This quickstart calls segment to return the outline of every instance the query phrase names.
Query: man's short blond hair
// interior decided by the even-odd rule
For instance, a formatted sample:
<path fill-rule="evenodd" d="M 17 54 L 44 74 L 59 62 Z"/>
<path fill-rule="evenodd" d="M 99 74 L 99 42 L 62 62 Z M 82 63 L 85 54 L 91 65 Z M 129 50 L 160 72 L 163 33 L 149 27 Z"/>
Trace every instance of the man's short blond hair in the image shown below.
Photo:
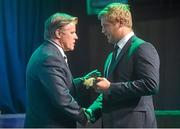
<path fill-rule="evenodd" d="M 55 30 L 66 25 L 71 24 L 77 24 L 78 22 L 78 18 L 67 14 L 65 13 L 55 13 L 46 20 L 44 26 L 44 39 L 51 39 L 54 35 Z"/>
<path fill-rule="evenodd" d="M 125 26 L 131 28 L 132 28 L 132 18 L 129 5 L 128 4 L 116 3 L 112 3 L 108 5 L 101 11 L 100 12 L 98 15 L 98 19 L 102 19 L 100 18 L 105 17 L 106 19 L 107 20 L 112 23 L 114 24 L 115 23 L 119 22 Z"/>

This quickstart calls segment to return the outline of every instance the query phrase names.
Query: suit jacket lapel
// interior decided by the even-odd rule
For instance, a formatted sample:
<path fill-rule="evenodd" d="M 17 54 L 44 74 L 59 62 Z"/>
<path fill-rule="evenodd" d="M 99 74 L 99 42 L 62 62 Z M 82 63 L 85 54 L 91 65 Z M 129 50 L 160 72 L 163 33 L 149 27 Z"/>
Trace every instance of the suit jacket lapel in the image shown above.
<path fill-rule="evenodd" d="M 107 77 L 108 75 L 109 68 L 112 58 L 112 53 L 113 55 L 112 51 L 108 56 L 105 63 L 104 68 L 104 76 Z"/>
<path fill-rule="evenodd" d="M 127 51 L 130 46 L 132 41 L 131 42 L 131 37 L 121 51 L 116 60 L 112 65 L 109 70 L 108 75 L 110 75 L 112 73 L 116 66 L 119 61 L 120 63 L 120 61 L 124 55 Z"/>
<path fill-rule="evenodd" d="M 68 65 L 64 59 L 64 58 L 60 51 L 55 45 L 50 42 L 46 40 L 45 40 L 44 44 L 53 49 L 54 52 L 56 52 L 58 58 L 66 65 L 68 70 L 69 70 L 69 72 L 71 75 L 72 76 L 71 72 Z"/>

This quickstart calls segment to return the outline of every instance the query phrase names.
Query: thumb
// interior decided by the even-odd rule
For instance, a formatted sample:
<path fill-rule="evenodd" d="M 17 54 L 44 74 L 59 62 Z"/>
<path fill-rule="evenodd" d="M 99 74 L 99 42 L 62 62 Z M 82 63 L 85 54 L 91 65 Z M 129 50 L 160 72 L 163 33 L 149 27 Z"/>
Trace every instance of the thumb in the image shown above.
<path fill-rule="evenodd" d="M 103 77 L 97 77 L 97 81 L 102 81 L 103 79 Z"/>

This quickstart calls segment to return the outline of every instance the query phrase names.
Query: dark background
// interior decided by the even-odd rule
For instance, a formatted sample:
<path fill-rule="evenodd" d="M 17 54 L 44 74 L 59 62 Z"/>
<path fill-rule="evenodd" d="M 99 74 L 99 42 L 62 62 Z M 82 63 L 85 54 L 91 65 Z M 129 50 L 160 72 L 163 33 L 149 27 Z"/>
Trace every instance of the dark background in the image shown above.
<path fill-rule="evenodd" d="M 112 47 L 112 46 L 108 44 L 105 36 L 101 32 L 100 20 L 97 20 L 97 15 L 88 15 L 86 9 L 87 9 L 85 0 L 0 0 L 0 107 L 1 113 L 7 114 L 12 113 L 24 113 L 26 108 L 26 97 L 25 74 L 26 65 L 32 53 L 43 41 L 43 31 L 44 21 L 51 15 L 56 12 L 65 12 L 78 17 L 79 21 L 77 28 L 79 38 L 77 42 L 75 50 L 72 52 L 68 52 L 68 60 L 74 77 L 78 77 L 94 69 L 98 69 L 102 72 L 105 59 Z M 180 4 L 174 0 L 131 0 L 129 3 L 131 7 L 133 18 L 133 27 L 136 35 L 153 44 L 156 48 L 159 54 L 161 63 L 160 74 L 160 90 L 158 95 L 154 96 L 155 108 L 157 110 L 176 110 L 180 109 L 180 53 L 180 46 L 179 39 L 180 35 L 179 31 L 180 27 Z M 91 89 L 91 92 L 82 90 L 80 96 L 86 95 L 81 101 L 81 104 L 86 107 L 96 96 Z"/>

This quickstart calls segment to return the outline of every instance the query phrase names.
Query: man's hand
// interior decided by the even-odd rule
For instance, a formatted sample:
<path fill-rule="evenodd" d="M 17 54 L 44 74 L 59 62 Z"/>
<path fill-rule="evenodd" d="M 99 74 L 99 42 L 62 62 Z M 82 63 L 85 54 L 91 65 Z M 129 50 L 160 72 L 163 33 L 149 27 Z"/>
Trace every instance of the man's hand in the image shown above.
<path fill-rule="evenodd" d="M 95 116 L 93 115 L 93 111 L 90 109 L 89 108 L 87 109 L 84 108 L 85 114 L 89 122 L 94 123 L 95 121 Z"/>
<path fill-rule="evenodd" d="M 96 81 L 97 79 L 97 82 L 95 87 L 96 91 L 101 93 L 106 90 L 110 87 L 110 82 L 105 78 L 101 77 L 97 77 Z"/>

